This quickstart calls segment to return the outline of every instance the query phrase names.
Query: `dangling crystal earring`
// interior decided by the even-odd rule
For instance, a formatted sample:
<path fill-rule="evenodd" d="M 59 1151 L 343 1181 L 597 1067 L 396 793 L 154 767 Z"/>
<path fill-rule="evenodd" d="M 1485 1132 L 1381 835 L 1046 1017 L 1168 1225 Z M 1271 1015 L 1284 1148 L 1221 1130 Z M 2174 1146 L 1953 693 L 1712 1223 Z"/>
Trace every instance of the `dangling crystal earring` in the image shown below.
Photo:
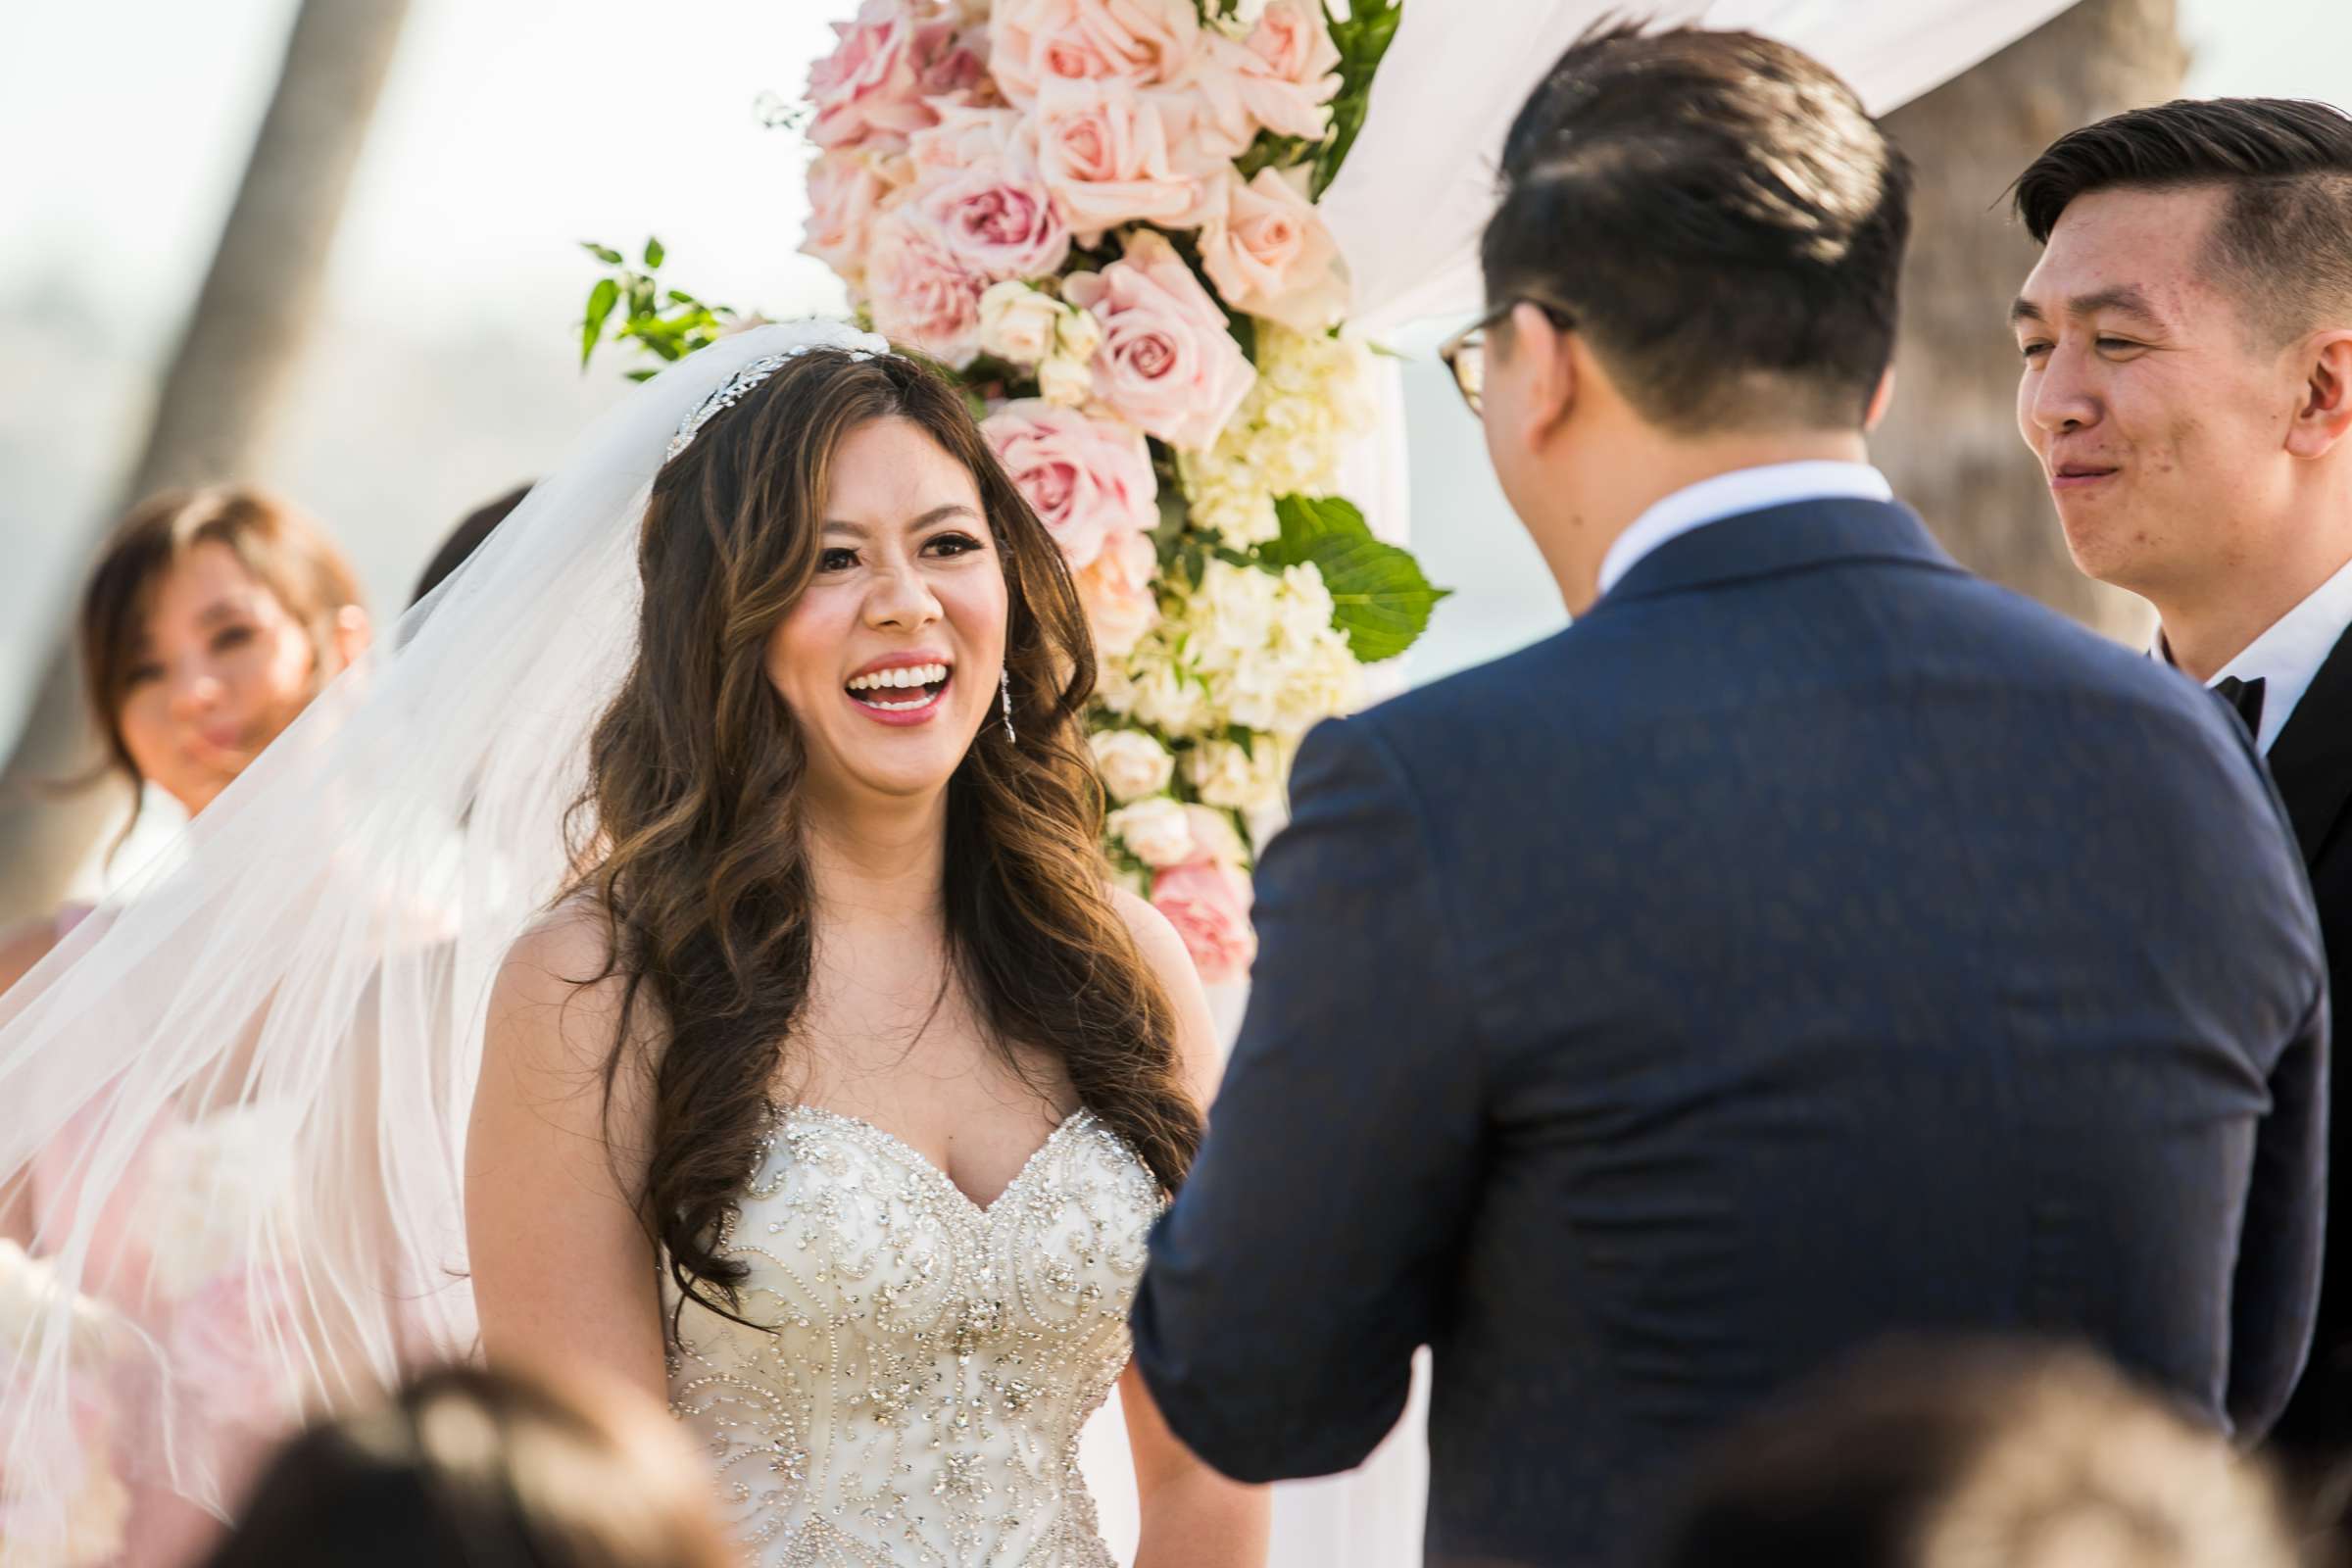
<path fill-rule="evenodd" d="M 1017 736 L 1014 730 L 1012 701 L 1010 692 L 1009 667 L 1001 670 L 1001 685 L 1003 720 L 1008 742 L 1017 745 Z"/>

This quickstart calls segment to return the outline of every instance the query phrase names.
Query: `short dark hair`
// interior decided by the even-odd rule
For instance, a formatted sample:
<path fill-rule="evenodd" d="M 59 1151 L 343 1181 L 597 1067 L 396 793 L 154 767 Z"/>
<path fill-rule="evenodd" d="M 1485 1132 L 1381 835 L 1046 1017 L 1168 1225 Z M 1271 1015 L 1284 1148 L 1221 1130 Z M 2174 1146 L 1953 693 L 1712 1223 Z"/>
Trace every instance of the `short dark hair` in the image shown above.
<path fill-rule="evenodd" d="M 2013 188 L 2016 212 L 2036 242 L 2045 244 L 2068 206 L 2081 196 L 2117 187 L 2156 190 L 2217 186 L 2228 190 L 2227 203 L 2207 240 L 2206 266 L 2236 292 L 2251 322 L 2283 342 L 2322 324 L 2352 324 L 2352 118 L 2327 103 L 2286 98 L 2189 99 L 2126 112 L 2062 136 L 2020 175 Z"/>
<path fill-rule="evenodd" d="M 1909 166 L 1842 80 L 1799 50 L 1748 33 L 1608 23 L 1590 30 L 1565 52 L 1517 116 L 1502 152 L 1500 205 L 1486 229 L 1481 255 L 1491 304 L 1521 297 L 1566 310 L 1638 412 L 1655 425 L 1693 433 L 1730 428 L 1860 426 L 1893 351 L 1911 178 Z"/>
<path fill-rule="evenodd" d="M 287 1568 L 326 1562 L 341 1568 L 410 1568 L 421 1564 L 463 1564 L 469 1568 L 724 1568 L 734 1559 L 715 1518 L 708 1474 L 658 1404 L 623 1388 L 517 1371 L 452 1366 L 425 1372 L 375 1406 L 324 1420 L 287 1441 L 254 1482 L 233 1531 L 217 1544 L 203 1568 Z"/>
<path fill-rule="evenodd" d="M 1806 1568 L 1931 1568 L 2048 1560 L 2051 1541 L 2089 1536 L 2133 1543 L 2142 1568 L 2289 1568 L 2295 1559 L 2289 1524 L 2268 1473 L 2256 1460 L 2233 1460 L 2226 1439 L 2132 1382 L 2091 1350 L 2027 1341 L 1924 1338 L 1890 1341 L 1862 1353 L 1714 1440 L 1647 1558 L 1650 1568 L 1709 1568 L 1726 1561 L 1804 1564 Z"/>
<path fill-rule="evenodd" d="M 421 573 L 409 602 L 414 607 L 463 564 L 531 491 L 532 485 L 526 483 L 473 511 L 447 536 Z"/>

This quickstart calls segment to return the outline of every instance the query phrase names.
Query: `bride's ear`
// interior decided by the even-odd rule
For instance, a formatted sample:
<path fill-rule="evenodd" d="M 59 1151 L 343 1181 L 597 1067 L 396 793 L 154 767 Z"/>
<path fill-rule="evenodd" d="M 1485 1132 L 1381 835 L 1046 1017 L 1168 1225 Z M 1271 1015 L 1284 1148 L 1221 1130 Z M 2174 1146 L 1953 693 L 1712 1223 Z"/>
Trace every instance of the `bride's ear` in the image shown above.
<path fill-rule="evenodd" d="M 371 619 L 364 607 L 349 604 L 336 612 L 330 635 L 332 648 L 339 667 L 349 667 L 368 647 L 372 637 Z"/>

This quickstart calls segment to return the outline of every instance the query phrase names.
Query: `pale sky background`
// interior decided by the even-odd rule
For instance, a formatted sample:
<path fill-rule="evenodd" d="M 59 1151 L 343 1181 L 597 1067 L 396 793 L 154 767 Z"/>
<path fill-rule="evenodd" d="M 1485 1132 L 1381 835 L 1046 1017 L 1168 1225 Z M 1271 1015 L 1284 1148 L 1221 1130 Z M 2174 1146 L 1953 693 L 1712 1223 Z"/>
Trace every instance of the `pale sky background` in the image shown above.
<path fill-rule="evenodd" d="M 805 150 L 791 132 L 762 128 L 754 107 L 762 92 L 796 95 L 844 0 L 416 0 L 333 258 L 329 296 L 290 412 L 260 475 L 322 516 L 350 545 L 383 615 L 397 611 L 416 568 L 462 513 L 554 463 L 571 434 L 623 388 L 612 364 L 578 372 L 573 322 L 596 269 L 573 242 L 594 237 L 632 250 L 652 231 L 667 244 L 674 283 L 776 316 L 839 306 L 839 290 L 822 268 L 798 254 Z M 0 66 L 0 736 L 13 735 L 24 694 L 82 568 L 86 524 L 111 507 L 159 369 L 197 288 L 282 51 L 292 0 L 99 0 L 69 6 L 14 1 Z M 1426 359 L 1406 368 L 1415 544 L 1435 579 L 1457 587 L 1414 661 L 1422 677 L 1506 651 L 1562 624 L 1555 595 L 1488 478 L 1476 430 Z M 2180 0 L 2195 93 L 2274 93 L 2352 101 L 2352 7 L 2341 0 Z"/>

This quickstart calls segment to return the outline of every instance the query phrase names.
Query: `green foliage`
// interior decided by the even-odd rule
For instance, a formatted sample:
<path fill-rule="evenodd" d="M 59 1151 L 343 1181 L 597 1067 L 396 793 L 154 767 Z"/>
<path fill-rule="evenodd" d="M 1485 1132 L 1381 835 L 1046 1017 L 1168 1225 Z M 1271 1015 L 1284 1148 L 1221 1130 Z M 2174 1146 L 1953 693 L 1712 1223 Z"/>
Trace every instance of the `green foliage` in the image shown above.
<path fill-rule="evenodd" d="M 1337 175 L 1364 123 L 1373 77 L 1394 37 L 1401 15 L 1402 0 L 1350 0 L 1348 17 L 1337 16 L 1325 0 L 1325 12 L 1335 45 L 1340 49 L 1342 87 L 1332 103 L 1334 130 L 1315 160 L 1310 196 L 1318 200 Z"/>
<path fill-rule="evenodd" d="M 614 344 L 630 344 L 663 362 L 674 362 L 717 339 L 738 315 L 730 307 L 707 303 L 678 288 L 662 288 L 656 277 L 667 255 L 658 238 L 648 237 L 643 248 L 641 266 L 632 268 L 620 251 L 593 242 L 583 242 L 583 249 L 612 271 L 592 285 L 581 324 L 581 363 L 584 369 L 608 335 Z M 657 372 L 649 368 L 629 371 L 631 380 L 642 380 Z"/>
<path fill-rule="evenodd" d="M 1260 548 L 1260 563 L 1276 570 L 1295 564 L 1315 564 L 1334 603 L 1333 625 L 1348 637 L 1352 653 L 1368 664 L 1400 656 L 1425 632 L 1434 607 L 1451 592 L 1431 585 L 1411 553 L 1376 539 L 1358 509 L 1344 500 L 1292 495 L 1276 501 L 1281 538 Z"/>

